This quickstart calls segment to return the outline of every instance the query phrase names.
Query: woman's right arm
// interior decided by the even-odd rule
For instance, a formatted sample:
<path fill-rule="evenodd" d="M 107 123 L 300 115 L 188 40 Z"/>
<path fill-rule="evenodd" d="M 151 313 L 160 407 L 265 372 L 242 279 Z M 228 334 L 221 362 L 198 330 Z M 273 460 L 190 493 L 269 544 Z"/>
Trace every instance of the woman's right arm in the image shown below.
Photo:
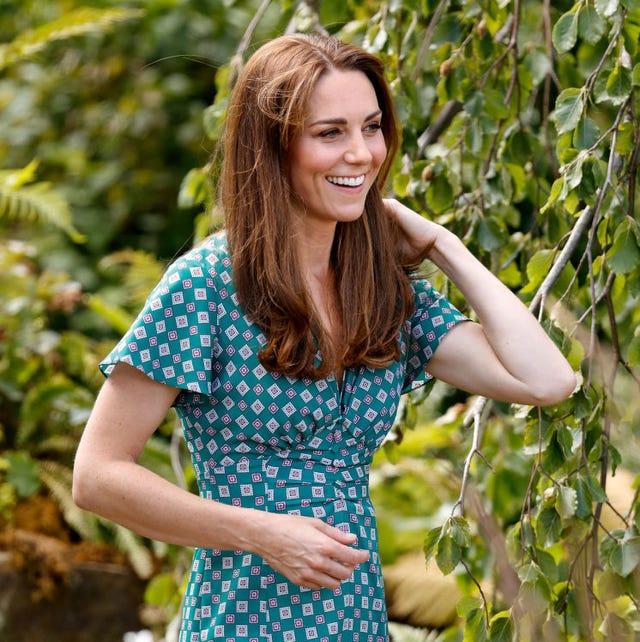
<path fill-rule="evenodd" d="M 146 442 L 165 416 L 179 391 L 162 383 L 155 382 L 128 364 L 118 364 L 102 387 L 78 447 L 73 476 L 73 498 L 79 506 L 125 526 L 144 536 L 181 545 L 228 550 L 245 550 L 259 554 L 274 568 L 296 583 L 310 588 L 337 587 L 340 581 L 350 576 L 354 567 L 368 559 L 368 553 L 350 547 L 356 538 L 318 520 L 237 507 L 201 498 L 176 486 L 137 463 Z"/>

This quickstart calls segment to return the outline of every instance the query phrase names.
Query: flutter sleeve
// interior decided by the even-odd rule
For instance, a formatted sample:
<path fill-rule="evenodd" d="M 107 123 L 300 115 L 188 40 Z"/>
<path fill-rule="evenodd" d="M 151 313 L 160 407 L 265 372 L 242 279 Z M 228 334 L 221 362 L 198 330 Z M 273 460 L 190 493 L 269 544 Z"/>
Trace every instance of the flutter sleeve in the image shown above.
<path fill-rule="evenodd" d="M 206 271 L 206 264 L 197 253 L 192 252 L 172 263 L 149 296 L 139 315 L 119 342 L 100 364 L 100 368 L 105 376 L 109 376 L 117 362 L 125 362 L 135 367 L 154 380 L 185 391 L 177 397 L 176 404 L 193 401 L 193 393 L 208 396 L 212 394 L 212 354 L 216 331 L 216 309 L 213 280 Z"/>
<path fill-rule="evenodd" d="M 457 324 L 469 319 L 457 309 L 446 297 L 433 288 L 427 280 L 420 279 L 412 282 L 414 293 L 415 310 L 413 314 L 407 321 L 405 326 L 406 335 L 405 372 L 403 392 L 414 390 L 432 381 L 433 377 L 425 369 L 446 333 Z"/>

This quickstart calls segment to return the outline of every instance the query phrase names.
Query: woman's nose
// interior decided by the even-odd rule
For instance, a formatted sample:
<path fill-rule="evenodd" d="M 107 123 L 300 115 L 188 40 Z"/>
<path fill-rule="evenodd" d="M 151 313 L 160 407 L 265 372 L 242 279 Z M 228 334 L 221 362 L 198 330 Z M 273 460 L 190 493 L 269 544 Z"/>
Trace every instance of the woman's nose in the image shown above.
<path fill-rule="evenodd" d="M 350 163 L 355 164 L 365 164 L 371 161 L 372 155 L 367 142 L 361 134 L 358 134 L 350 137 L 345 155 L 345 160 Z"/>

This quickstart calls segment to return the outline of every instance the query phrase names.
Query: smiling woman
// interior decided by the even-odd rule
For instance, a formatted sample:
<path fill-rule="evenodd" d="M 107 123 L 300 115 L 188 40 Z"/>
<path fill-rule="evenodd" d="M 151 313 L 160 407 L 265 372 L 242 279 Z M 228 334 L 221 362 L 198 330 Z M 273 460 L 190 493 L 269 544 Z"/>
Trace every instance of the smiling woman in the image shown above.
<path fill-rule="evenodd" d="M 195 547 L 191 576 L 185 598 L 181 642 L 215 640 L 290 642 L 301 640 L 386 642 L 388 631 L 374 511 L 369 497 L 368 476 L 372 458 L 392 426 L 401 395 L 438 377 L 472 392 L 523 403 L 551 403 L 569 395 L 575 382 L 571 368 L 521 302 L 472 256 L 454 235 L 395 201 L 382 199 L 382 192 L 397 146 L 396 120 L 381 61 L 361 49 L 324 36 L 282 36 L 256 52 L 242 71 L 230 100 L 221 186 L 226 229 L 172 263 L 133 325 L 100 366 L 107 377 L 79 445 L 74 473 L 75 501 L 146 536 Z M 172 485 L 137 464 L 145 443 L 173 404 L 182 422 L 201 494 L 197 497 Z M 426 281 L 410 272 L 427 255 L 455 282 L 481 321 L 471 323 Z"/>

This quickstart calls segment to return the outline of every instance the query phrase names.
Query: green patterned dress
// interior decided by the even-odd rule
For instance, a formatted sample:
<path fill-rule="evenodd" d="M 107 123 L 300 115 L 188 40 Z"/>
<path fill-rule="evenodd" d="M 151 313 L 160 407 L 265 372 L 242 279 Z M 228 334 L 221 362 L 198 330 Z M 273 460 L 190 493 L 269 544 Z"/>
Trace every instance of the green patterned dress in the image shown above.
<path fill-rule="evenodd" d="M 267 511 L 312 516 L 357 535 L 357 547 L 370 550 L 370 561 L 356 568 L 354 574 L 337 589 L 310 590 L 291 583 L 257 555 L 244 551 L 195 549 L 189 583 L 185 594 L 180 642 L 228 641 L 234 642 L 385 642 L 388 638 L 384 591 L 377 545 L 376 522 L 368 491 L 368 476 L 371 460 L 393 423 L 401 394 L 426 383 L 430 378 L 424 369 L 444 334 L 465 317 L 424 280 L 413 281 L 416 309 L 399 335 L 402 358 L 385 369 L 358 367 L 345 370 L 341 387 L 332 375 L 325 379 L 293 378 L 271 373 L 260 364 L 256 355 L 266 339 L 238 305 L 225 236 L 220 233 L 172 263 L 132 326 L 100 366 L 106 376 L 119 360 L 131 364 L 152 378 L 181 390 L 174 404 L 183 426 L 202 498 Z"/>

